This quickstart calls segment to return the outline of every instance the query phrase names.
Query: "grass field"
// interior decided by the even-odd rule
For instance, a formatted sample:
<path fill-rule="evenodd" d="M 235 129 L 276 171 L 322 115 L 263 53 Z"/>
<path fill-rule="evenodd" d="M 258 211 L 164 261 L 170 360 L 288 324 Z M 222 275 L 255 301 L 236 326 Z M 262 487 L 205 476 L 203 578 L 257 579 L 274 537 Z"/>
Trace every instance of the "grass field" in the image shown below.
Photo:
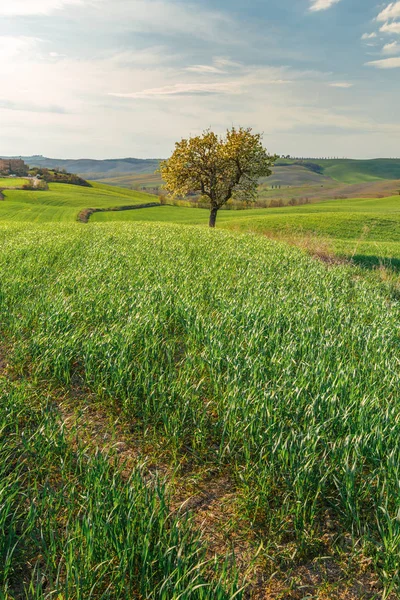
<path fill-rule="evenodd" d="M 371 181 L 377 179 L 396 180 L 400 179 L 400 159 L 378 159 L 374 160 L 360 160 L 356 161 L 348 160 L 336 160 L 316 161 L 323 166 L 324 174 L 336 180 L 351 184 L 352 183 L 358 183 L 364 181 Z"/>
<path fill-rule="evenodd" d="M 4 224 L 0 226 L 0 311 L 1 317 L 0 400 L 2 489 L 8 493 L 0 506 L 0 585 L 5 598 L 19 598 L 25 585 L 28 598 L 92 598 L 233 599 L 237 589 L 232 571 L 228 579 L 223 557 L 233 550 L 242 581 L 246 571 L 253 597 L 300 598 L 310 577 L 315 581 L 307 590 L 315 598 L 350 598 L 357 581 L 358 598 L 400 594 L 399 465 L 399 303 L 391 289 L 366 278 L 352 266 L 326 266 L 296 249 L 256 236 L 175 225 L 135 223 L 47 225 Z M 84 428 L 73 425 L 76 402 L 93 433 L 85 443 Z M 107 428 L 116 423 L 127 437 L 113 439 Z M 175 507 L 183 504 L 191 509 L 192 519 Z M 218 563 L 203 562 L 217 553 Z"/>
<path fill-rule="evenodd" d="M 30 191 L 10 190 L 4 192 L 5 200 L 0 202 L 0 221 L 51 222 L 68 222 L 75 221 L 79 212 L 86 208 L 106 208 L 124 205 L 131 205 L 145 203 L 154 199 L 147 194 L 122 188 L 111 187 L 93 182 L 93 187 L 84 187 L 61 184 L 49 184 L 49 191 Z"/>
<path fill-rule="evenodd" d="M 5 188 L 12 188 L 21 187 L 29 181 L 27 178 L 20 178 L 14 177 L 16 178 L 6 177 L 0 177 L 0 189 Z"/>
<path fill-rule="evenodd" d="M 323 176 L 348 184 L 353 184 L 378 180 L 400 180 L 400 158 L 389 159 L 355 160 L 349 159 L 326 159 L 310 158 L 303 161 L 320 165 Z M 287 166 L 303 162 L 295 159 L 279 159 L 276 165 L 283 166 Z"/>
<path fill-rule="evenodd" d="M 325 242 L 331 251 L 368 265 L 378 265 L 382 261 L 396 267 L 400 267 L 400 195 L 381 199 L 354 199 L 330 201 L 295 207 L 267 209 L 258 209 L 243 211 L 220 211 L 217 221 L 219 227 L 279 236 L 285 238 L 301 237 L 313 235 L 321 242 Z M 206 210 L 164 206 L 162 207 L 119 213 L 97 213 L 90 218 L 94 222 L 120 222 L 144 221 L 207 225 L 208 215 Z"/>
<path fill-rule="evenodd" d="M 217 222 L 218 227 L 258 233 L 294 241 L 301 238 L 312 236 L 315 240 L 314 244 L 325 245 L 327 253 L 338 254 L 369 266 L 379 265 L 383 262 L 396 268 L 400 266 L 400 195 L 384 198 L 367 198 L 325 201 L 302 206 L 267 209 L 254 209 L 243 211 L 220 211 Z M 157 201 L 157 197 L 131 190 L 94 183 L 91 188 L 50 183 L 50 191 L 31 191 L 5 190 L 5 200 L 0 200 L 0 222 L 75 222 L 79 212 L 87 208 L 109 208 Z M 91 222 L 163 222 L 206 226 L 208 222 L 207 210 L 164 206 L 163 207 L 131 211 L 97 213 L 91 216 Z"/>

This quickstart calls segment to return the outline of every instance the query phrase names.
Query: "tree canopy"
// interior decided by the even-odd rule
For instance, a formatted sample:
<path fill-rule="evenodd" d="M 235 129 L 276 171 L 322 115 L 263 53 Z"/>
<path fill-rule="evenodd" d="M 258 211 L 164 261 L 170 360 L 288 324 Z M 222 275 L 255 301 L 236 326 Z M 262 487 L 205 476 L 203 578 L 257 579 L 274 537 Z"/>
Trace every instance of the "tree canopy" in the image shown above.
<path fill-rule="evenodd" d="M 185 196 L 191 193 L 199 194 L 210 203 L 210 227 L 214 227 L 218 210 L 232 198 L 252 202 L 256 201 L 259 178 L 271 175 L 271 168 L 278 157 L 274 155 L 270 155 L 263 146 L 261 134 L 253 134 L 251 128 L 233 128 L 227 131 L 225 136 L 219 136 L 211 130 L 206 130 L 202 135 L 184 139 L 176 143 L 174 152 L 169 159 L 161 163 L 160 171 L 165 182 L 165 188 L 172 197 Z"/>

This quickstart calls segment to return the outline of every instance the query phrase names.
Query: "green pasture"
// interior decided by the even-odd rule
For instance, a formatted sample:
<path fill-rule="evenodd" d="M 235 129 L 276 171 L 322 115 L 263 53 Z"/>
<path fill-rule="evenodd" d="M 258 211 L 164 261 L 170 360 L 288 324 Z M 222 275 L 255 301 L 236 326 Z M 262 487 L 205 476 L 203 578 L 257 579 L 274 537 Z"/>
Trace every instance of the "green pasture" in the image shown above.
<path fill-rule="evenodd" d="M 7 500 L 0 505 L 0 589 L 6 598 L 20 598 L 23 585 L 30 586 L 25 598 L 102 598 L 129 599 L 137 597 L 177 600 L 233 599 L 235 578 L 223 578 L 220 565 L 204 564 L 206 545 L 186 519 L 170 511 L 162 484 L 135 471 L 127 482 L 106 459 L 67 441 L 58 412 L 44 391 L 31 388 L 41 383 L 77 393 L 77 386 L 112 417 L 117 407 L 128 426 L 175 469 L 183 468 L 186 477 L 223 477 L 232 482 L 229 519 L 230 532 L 244 529 L 265 576 L 322 560 L 348 566 L 356 579 L 358 564 L 377 580 L 376 589 L 381 598 L 400 593 L 400 447 L 399 299 L 391 288 L 347 265 L 329 267 L 298 250 L 259 236 L 201 227 L 134 222 L 98 224 L 0 224 L 0 282 L 1 344 L 15 375 L 0 387 L 1 481 Z M 387 201 L 394 219 L 395 201 Z M 220 222 L 234 218 L 225 212 Z"/>
<path fill-rule="evenodd" d="M 323 166 L 323 175 L 338 181 L 350 184 L 378 180 L 385 179 L 400 180 L 400 159 L 384 159 L 362 160 L 340 159 L 311 159 L 307 162 L 313 162 Z M 281 161 L 287 163 L 292 161 Z"/>
<path fill-rule="evenodd" d="M 303 206 L 268 209 L 252 209 L 244 211 L 220 211 L 217 220 L 217 227 L 263 234 L 271 234 L 284 237 L 313 235 L 328 242 L 337 253 L 365 264 L 376 265 L 382 261 L 397 267 L 400 266 L 400 195 L 381 199 L 354 199 L 327 201 Z M 94 222 L 138 222 L 142 221 L 208 225 L 208 210 L 164 206 L 147 209 L 117 213 L 97 213 L 90 218 Z"/>
<path fill-rule="evenodd" d="M 85 208 L 106 208 L 124 205 L 131 205 L 144 203 L 155 200 L 152 196 L 141 192 L 132 191 L 124 188 L 113 187 L 96 183 L 91 187 L 85 187 L 62 184 L 49 184 L 49 191 L 39 191 L 9 190 L 4 192 L 5 199 L 0 202 L 0 222 L 5 221 L 48 222 L 68 222 L 75 221 L 78 213 Z"/>
<path fill-rule="evenodd" d="M 21 187 L 29 181 L 27 178 L 24 178 L 0 177 L 0 189 L 3 188 L 10 188 Z"/>
<path fill-rule="evenodd" d="M 217 227 L 269 235 L 285 238 L 307 236 L 316 236 L 328 244 L 331 251 L 366 264 L 376 265 L 383 261 L 394 266 L 400 266 L 400 195 L 380 198 L 333 200 L 293 207 L 232 211 L 220 210 L 217 221 Z M 4 192 L 5 199 L 0 201 L 0 222 L 74 222 L 81 210 L 88 208 L 107 208 L 158 201 L 156 197 L 148 194 L 94 182 L 91 188 L 60 184 L 50 184 L 49 191 L 39 191 L 8 190 Z M 119 222 L 159 222 L 208 226 L 208 210 L 170 206 L 161 206 L 153 208 L 128 211 L 96 213 L 90 217 L 90 223 Z"/>

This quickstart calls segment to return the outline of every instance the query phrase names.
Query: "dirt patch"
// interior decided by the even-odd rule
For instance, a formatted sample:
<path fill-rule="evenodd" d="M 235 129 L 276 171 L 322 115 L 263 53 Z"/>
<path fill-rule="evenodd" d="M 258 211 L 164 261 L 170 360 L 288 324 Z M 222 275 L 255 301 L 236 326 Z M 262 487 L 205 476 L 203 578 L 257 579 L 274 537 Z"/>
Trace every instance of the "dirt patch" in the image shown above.
<path fill-rule="evenodd" d="M 360 572 L 355 575 L 349 576 L 336 561 L 331 558 L 327 558 L 323 560 L 317 560 L 303 565 L 293 570 L 286 576 L 275 576 L 252 596 L 252 600 L 303 600 L 307 599 L 324 600 L 376 600 L 382 597 L 382 586 L 373 574 Z M 395 600 L 395 595 L 390 595 L 387 600 Z"/>
<path fill-rule="evenodd" d="M 58 390 L 52 394 L 59 409 L 64 429 L 68 432 L 71 443 L 75 445 L 85 445 L 90 452 L 100 452 L 107 455 L 121 467 L 123 476 L 128 477 L 141 461 L 143 441 L 138 436 L 131 432 L 133 428 L 128 426 L 116 411 L 109 411 L 98 403 L 97 399 L 90 391 L 79 388 L 75 388 L 72 392 L 68 390 Z"/>
<path fill-rule="evenodd" d="M 6 352 L 4 348 L 0 347 L 0 376 L 5 375 L 8 367 L 8 363 L 5 357 L 6 356 Z"/>

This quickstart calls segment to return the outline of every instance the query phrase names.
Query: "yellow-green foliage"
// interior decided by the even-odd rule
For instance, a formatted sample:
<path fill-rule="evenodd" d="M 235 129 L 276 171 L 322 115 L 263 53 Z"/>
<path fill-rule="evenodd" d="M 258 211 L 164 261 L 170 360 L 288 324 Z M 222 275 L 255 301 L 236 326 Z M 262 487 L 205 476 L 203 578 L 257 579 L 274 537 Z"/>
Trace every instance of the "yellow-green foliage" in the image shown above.
<path fill-rule="evenodd" d="M 223 139 L 210 130 L 206 131 L 202 135 L 182 140 L 176 144 L 175 150 L 170 159 L 161 163 L 161 174 L 164 181 L 166 190 L 174 197 L 195 193 L 199 194 L 208 201 L 212 210 L 216 211 L 234 196 L 240 199 L 244 199 L 248 202 L 254 201 L 257 195 L 258 183 L 259 178 L 271 175 L 271 168 L 276 157 L 269 155 L 262 145 L 262 140 L 260 134 L 253 134 L 251 129 L 241 129 L 231 128 Z"/>

